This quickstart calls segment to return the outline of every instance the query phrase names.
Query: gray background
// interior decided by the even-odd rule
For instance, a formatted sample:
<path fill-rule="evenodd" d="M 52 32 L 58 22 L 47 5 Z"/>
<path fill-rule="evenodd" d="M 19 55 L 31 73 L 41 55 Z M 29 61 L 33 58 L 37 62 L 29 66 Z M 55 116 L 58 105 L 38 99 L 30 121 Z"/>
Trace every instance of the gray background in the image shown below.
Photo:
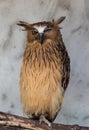
<path fill-rule="evenodd" d="M 66 20 L 60 25 L 63 27 L 62 32 L 63 38 L 71 59 L 71 74 L 70 83 L 66 92 L 64 102 L 61 110 L 55 122 L 69 124 L 77 124 L 82 125 L 89 126 L 89 0 L 0 0 L 0 111 L 3 111 L 8 112 L 14 114 L 21 115 L 25 116 L 25 115 L 22 110 L 22 107 L 20 102 L 19 93 L 19 78 L 20 70 L 22 59 L 23 52 L 25 47 L 26 33 L 21 31 L 21 28 L 16 25 L 16 24 L 19 20 L 23 20 L 27 21 L 31 23 L 40 21 L 45 20 L 51 20 L 54 18 L 58 18 L 61 16 L 66 16 Z"/>

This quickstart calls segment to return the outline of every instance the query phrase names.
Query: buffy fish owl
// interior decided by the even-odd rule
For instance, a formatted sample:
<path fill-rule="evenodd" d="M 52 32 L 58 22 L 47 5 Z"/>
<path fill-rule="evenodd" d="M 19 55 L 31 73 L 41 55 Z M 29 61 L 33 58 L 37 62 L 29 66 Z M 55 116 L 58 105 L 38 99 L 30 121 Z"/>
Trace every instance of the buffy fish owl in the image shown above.
<path fill-rule="evenodd" d="M 26 47 L 24 52 L 23 59 L 20 76 L 20 88 L 21 100 L 23 107 L 24 112 L 29 116 L 29 118 L 35 119 L 39 119 L 40 122 L 44 122 L 50 125 L 50 124 L 56 117 L 61 108 L 62 103 L 63 101 L 64 93 L 68 85 L 70 74 L 70 59 L 67 52 L 65 45 L 64 45 L 61 33 L 61 27 L 58 25 L 66 18 L 64 17 L 60 17 L 59 19 L 51 21 L 45 21 L 31 24 L 24 21 L 19 21 L 18 25 L 22 26 L 27 33 Z"/>

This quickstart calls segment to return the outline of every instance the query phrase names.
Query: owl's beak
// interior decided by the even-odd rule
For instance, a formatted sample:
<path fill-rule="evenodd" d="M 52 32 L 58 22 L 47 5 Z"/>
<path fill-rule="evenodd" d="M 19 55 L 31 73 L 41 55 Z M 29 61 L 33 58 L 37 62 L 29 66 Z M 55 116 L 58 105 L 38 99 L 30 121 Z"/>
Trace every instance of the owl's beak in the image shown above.
<path fill-rule="evenodd" d="M 44 33 L 40 33 L 39 36 L 39 40 L 41 44 L 43 43 L 44 39 Z"/>

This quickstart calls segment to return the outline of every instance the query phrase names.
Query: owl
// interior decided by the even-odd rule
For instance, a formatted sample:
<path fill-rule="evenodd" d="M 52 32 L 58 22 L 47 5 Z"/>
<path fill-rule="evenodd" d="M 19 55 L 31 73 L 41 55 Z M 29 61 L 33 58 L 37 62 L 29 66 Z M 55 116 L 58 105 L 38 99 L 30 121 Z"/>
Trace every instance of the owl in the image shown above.
<path fill-rule="evenodd" d="M 56 20 L 39 22 L 31 24 L 24 21 L 20 21 L 17 25 L 24 27 L 24 31 L 28 32 L 27 33 L 27 36 L 25 52 L 24 51 L 23 59 L 20 76 L 20 90 L 21 100 L 23 107 L 24 112 L 28 115 L 28 117 L 33 119 L 37 119 L 41 122 L 45 122 L 49 127 L 51 123 L 56 117 L 61 108 L 63 101 L 65 91 L 68 85 L 70 74 L 70 59 L 67 52 L 66 48 L 63 42 L 61 32 L 61 27 L 58 25 L 66 18 L 64 17 L 60 17 L 60 18 Z"/>

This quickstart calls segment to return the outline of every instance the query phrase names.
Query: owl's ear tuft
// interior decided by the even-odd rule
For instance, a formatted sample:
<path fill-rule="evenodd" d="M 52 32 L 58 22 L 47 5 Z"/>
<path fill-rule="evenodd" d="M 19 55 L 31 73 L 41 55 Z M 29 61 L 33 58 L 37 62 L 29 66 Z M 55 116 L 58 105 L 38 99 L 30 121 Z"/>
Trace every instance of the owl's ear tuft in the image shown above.
<path fill-rule="evenodd" d="M 27 30 L 31 28 L 31 25 L 28 23 L 24 21 L 18 21 L 20 22 L 16 24 L 25 28 L 23 31 Z"/>
<path fill-rule="evenodd" d="M 63 20 L 64 22 L 64 19 L 67 17 L 63 16 L 61 17 L 60 18 L 56 20 L 52 20 L 52 22 L 56 25 L 60 24 Z"/>

